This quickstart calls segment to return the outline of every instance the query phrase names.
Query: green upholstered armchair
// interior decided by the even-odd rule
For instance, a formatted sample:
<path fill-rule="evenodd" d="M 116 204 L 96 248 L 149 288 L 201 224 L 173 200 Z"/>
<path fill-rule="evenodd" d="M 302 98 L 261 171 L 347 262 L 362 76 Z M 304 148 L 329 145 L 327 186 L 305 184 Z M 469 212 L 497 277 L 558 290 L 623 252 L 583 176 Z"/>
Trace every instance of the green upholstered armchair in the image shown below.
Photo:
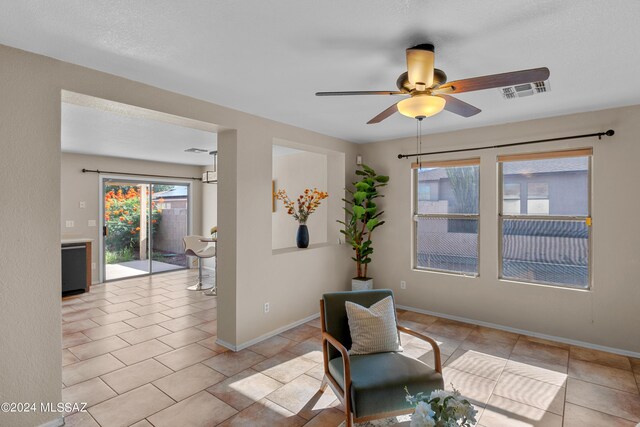
<path fill-rule="evenodd" d="M 433 339 L 399 325 L 398 330 L 429 342 L 433 348 L 435 363 L 435 369 L 414 358 L 399 352 L 390 352 L 350 356 L 348 350 L 352 344 L 345 306 L 345 302 L 349 301 L 368 307 L 393 294 L 391 290 L 371 290 L 367 291 L 340 292 L 324 294 L 320 302 L 320 307 L 324 364 L 324 378 L 320 389 L 324 391 L 329 384 L 345 408 L 347 427 L 353 426 L 353 422 L 361 422 L 375 419 L 411 413 L 415 410 L 406 400 L 405 385 L 412 394 L 422 391 L 426 392 L 444 388 L 439 347 Z"/>

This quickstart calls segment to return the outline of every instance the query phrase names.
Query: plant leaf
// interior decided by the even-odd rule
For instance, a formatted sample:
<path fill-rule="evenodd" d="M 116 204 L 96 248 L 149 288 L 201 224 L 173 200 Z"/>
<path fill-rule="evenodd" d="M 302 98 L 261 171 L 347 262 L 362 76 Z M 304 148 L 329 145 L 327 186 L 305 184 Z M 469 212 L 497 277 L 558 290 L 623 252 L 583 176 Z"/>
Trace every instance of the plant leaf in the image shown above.
<path fill-rule="evenodd" d="M 362 218 L 365 214 L 365 208 L 361 207 L 363 206 L 357 206 L 357 205 L 353 207 L 353 211 L 356 218 L 358 219 Z"/>

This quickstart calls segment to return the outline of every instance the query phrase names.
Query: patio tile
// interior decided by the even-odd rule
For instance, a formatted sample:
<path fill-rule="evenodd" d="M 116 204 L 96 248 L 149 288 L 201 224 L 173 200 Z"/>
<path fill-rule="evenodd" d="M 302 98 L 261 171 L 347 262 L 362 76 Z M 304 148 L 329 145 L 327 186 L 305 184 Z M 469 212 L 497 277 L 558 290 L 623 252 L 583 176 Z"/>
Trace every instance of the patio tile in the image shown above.
<path fill-rule="evenodd" d="M 118 395 L 99 378 L 93 378 L 93 379 L 67 387 L 62 390 L 62 402 L 69 403 L 86 403 L 88 408 Z"/>
<path fill-rule="evenodd" d="M 203 362 L 203 363 L 228 377 L 230 377 L 266 359 L 265 357 L 246 349 L 238 352 L 225 352 Z"/>
<path fill-rule="evenodd" d="M 639 393 L 635 378 L 632 372 L 627 370 L 614 368 L 607 366 L 575 359 L 570 359 L 569 366 L 569 376 L 578 379 L 589 382 L 632 393 Z"/>
<path fill-rule="evenodd" d="M 277 389 L 283 385 L 281 383 L 267 376 L 252 369 L 247 369 L 207 389 L 207 391 L 211 393 L 229 405 L 240 411 L 245 409 Z"/>
<path fill-rule="evenodd" d="M 282 383 L 286 383 L 303 374 L 307 371 L 315 366 L 316 362 L 307 359 L 303 357 L 285 351 L 277 354 L 253 366 L 253 369 L 266 375 Z"/>
<path fill-rule="evenodd" d="M 296 415 L 284 408 L 266 399 L 257 402 L 252 405 L 220 425 L 220 427 L 243 427 L 247 426 L 258 427 L 270 427 L 274 426 L 291 427 L 298 427 L 304 425 L 305 419 Z"/>
<path fill-rule="evenodd" d="M 63 382 L 66 386 L 70 386 L 124 367 L 125 365 L 123 364 L 110 354 L 107 354 L 79 362 L 63 367 L 62 372 L 62 378 Z"/>
<path fill-rule="evenodd" d="M 173 427 L 177 426 L 204 427 L 214 426 L 232 416 L 238 412 L 206 391 L 201 392 L 167 408 L 149 417 L 149 421 L 156 427 Z"/>
<path fill-rule="evenodd" d="M 67 348 L 91 341 L 87 336 L 80 332 L 76 332 L 72 333 L 63 333 L 62 342 L 63 348 Z"/>
<path fill-rule="evenodd" d="M 136 328 L 141 328 L 159 323 L 164 321 L 171 320 L 171 318 L 160 313 L 156 312 L 127 320 L 124 322 Z"/>
<path fill-rule="evenodd" d="M 193 328 L 189 328 L 160 337 L 159 340 L 175 348 L 179 348 L 195 342 L 200 341 L 210 336 L 210 334 L 200 330 Z"/>
<path fill-rule="evenodd" d="M 83 310 L 75 311 L 65 314 L 62 315 L 62 322 L 72 322 L 85 319 L 89 319 L 93 317 L 102 316 L 106 314 L 106 313 L 98 308 L 91 308 Z"/>
<path fill-rule="evenodd" d="M 101 326 L 89 319 L 85 319 L 76 321 L 62 324 L 62 333 L 65 334 L 71 334 L 71 333 L 83 331 L 87 329 L 96 327 Z"/>
<path fill-rule="evenodd" d="M 254 352 L 262 355 L 266 357 L 270 357 L 275 355 L 280 352 L 285 350 L 290 347 L 296 344 L 296 342 L 281 336 L 276 335 L 263 341 L 248 347 L 248 349 Z"/>
<path fill-rule="evenodd" d="M 171 374 L 173 371 L 153 359 L 149 359 L 107 374 L 101 377 L 103 381 L 119 394 L 121 394 Z"/>
<path fill-rule="evenodd" d="M 201 319 L 188 315 L 173 319 L 160 323 L 159 325 L 174 332 L 176 332 L 191 327 L 202 324 L 204 321 Z"/>
<path fill-rule="evenodd" d="M 569 351 L 560 347 L 552 346 L 531 341 L 522 338 L 518 340 L 513 350 L 512 356 L 526 356 L 535 359 L 541 360 L 550 363 L 561 365 L 568 365 Z"/>
<path fill-rule="evenodd" d="M 80 360 L 85 360 L 129 346 L 129 344 L 116 336 L 106 338 L 86 343 L 75 346 L 68 349 L 70 351 Z"/>
<path fill-rule="evenodd" d="M 331 390 L 327 388 L 324 393 L 319 391 L 320 383 L 317 379 L 304 375 L 302 375 L 268 395 L 267 399 L 275 403 L 291 412 L 309 420 L 325 409 L 335 406 L 337 399 Z"/>
<path fill-rule="evenodd" d="M 218 354 L 214 351 L 195 343 L 194 343 L 178 349 L 167 352 L 155 358 L 157 360 L 173 370 L 177 371 L 200 362 L 212 358 Z M 163 343 L 161 343 L 171 350 L 172 348 Z"/>
<path fill-rule="evenodd" d="M 278 334 L 282 337 L 298 342 L 304 341 L 313 336 L 321 337 L 321 333 L 318 329 L 308 325 L 303 324 Z"/>
<path fill-rule="evenodd" d="M 132 331 L 134 328 L 127 324 L 123 322 L 118 322 L 96 327 L 89 329 L 83 330 L 84 334 L 93 340 L 97 340 L 119 334 L 124 333 L 122 332 Z"/>
<path fill-rule="evenodd" d="M 567 391 L 566 400 L 567 402 L 611 415 L 623 418 L 637 423 L 640 422 L 640 396 L 637 394 L 633 394 L 586 382 L 569 377 L 567 385 Z"/>
<path fill-rule="evenodd" d="M 467 350 L 459 349 L 450 356 L 445 365 L 452 368 L 494 380 L 498 380 L 507 362 L 506 359 L 491 356 L 471 350 Z"/>
<path fill-rule="evenodd" d="M 101 310 L 107 313 L 116 313 L 121 311 L 125 311 L 127 310 L 137 315 L 138 313 L 135 312 L 134 309 L 139 309 L 142 307 L 132 302 L 125 302 L 121 303 L 108 305 L 101 307 Z"/>
<path fill-rule="evenodd" d="M 463 396 L 471 401 L 475 406 L 484 407 L 488 401 L 496 385 L 496 381 L 451 368 L 445 367 L 443 370 L 443 376 L 445 385 L 445 389 L 450 391 L 454 388 L 460 391 Z M 409 389 L 409 393 L 415 393 L 419 391 Z"/>
<path fill-rule="evenodd" d="M 149 305 L 143 306 L 135 305 L 138 307 L 132 308 L 128 308 L 129 311 L 139 316 L 142 316 L 153 313 L 160 312 L 167 310 L 169 307 L 161 303 L 157 303 Z"/>
<path fill-rule="evenodd" d="M 600 427 L 604 426 L 611 427 L 637 427 L 637 424 L 631 421 L 593 410 L 580 406 L 569 403 L 566 403 L 564 417 L 564 427 Z"/>
<path fill-rule="evenodd" d="M 136 344 L 166 335 L 170 334 L 170 331 L 161 327 L 156 325 L 149 326 L 119 334 L 121 338 L 131 344 Z"/>
<path fill-rule="evenodd" d="M 226 377 L 218 372 L 202 364 L 198 363 L 153 382 L 153 384 L 175 400 L 180 401 L 190 396 L 224 380 Z"/>
<path fill-rule="evenodd" d="M 81 412 L 71 415 L 64 417 L 64 427 L 100 427 L 99 425 L 88 412 Z"/>
<path fill-rule="evenodd" d="M 89 413 L 94 417 L 101 427 L 126 427 L 143 419 L 175 403 L 174 401 L 151 384 L 148 384 L 123 394 L 101 403 L 89 409 Z"/>
<path fill-rule="evenodd" d="M 556 364 L 543 361 L 525 356 L 512 356 L 505 366 L 504 372 L 506 372 L 545 382 L 561 387 L 565 387 L 567 379 L 567 366 L 563 364 Z"/>
<path fill-rule="evenodd" d="M 484 427 L 502 427 L 506 426 L 521 427 L 563 427 L 563 420 L 562 416 L 528 405 L 493 394 L 479 419 L 479 424 Z"/>
<path fill-rule="evenodd" d="M 121 311 L 92 318 L 93 321 L 101 325 L 105 325 L 122 321 L 138 317 L 134 314 L 125 310 L 126 311 Z"/>
<path fill-rule="evenodd" d="M 595 363 L 615 368 L 627 370 L 631 370 L 631 364 L 628 357 L 596 350 L 573 346 L 570 347 L 570 358 Z"/>

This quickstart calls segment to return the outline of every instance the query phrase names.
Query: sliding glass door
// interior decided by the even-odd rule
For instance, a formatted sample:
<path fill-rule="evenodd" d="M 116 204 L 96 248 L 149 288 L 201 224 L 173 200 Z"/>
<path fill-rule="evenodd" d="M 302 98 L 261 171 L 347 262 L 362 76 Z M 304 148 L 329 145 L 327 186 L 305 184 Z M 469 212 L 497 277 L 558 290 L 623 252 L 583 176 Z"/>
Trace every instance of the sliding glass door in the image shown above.
<path fill-rule="evenodd" d="M 189 184 L 146 182 L 108 178 L 103 178 L 104 209 L 103 250 L 104 279 L 108 281 L 187 268 L 187 262 L 181 241 L 189 232 Z"/>

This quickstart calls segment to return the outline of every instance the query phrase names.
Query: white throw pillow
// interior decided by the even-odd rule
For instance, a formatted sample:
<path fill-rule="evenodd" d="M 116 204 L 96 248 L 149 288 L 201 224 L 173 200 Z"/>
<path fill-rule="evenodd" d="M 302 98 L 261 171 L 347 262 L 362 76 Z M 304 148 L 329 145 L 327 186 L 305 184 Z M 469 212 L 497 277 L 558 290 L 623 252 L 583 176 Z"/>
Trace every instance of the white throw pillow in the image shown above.
<path fill-rule="evenodd" d="M 400 344 L 399 336 L 396 324 L 396 316 L 392 297 L 389 296 L 367 308 L 355 303 L 347 301 L 345 305 L 350 331 L 352 342 L 352 346 L 348 353 L 352 355 L 378 353 L 383 352 L 402 351 Z"/>

